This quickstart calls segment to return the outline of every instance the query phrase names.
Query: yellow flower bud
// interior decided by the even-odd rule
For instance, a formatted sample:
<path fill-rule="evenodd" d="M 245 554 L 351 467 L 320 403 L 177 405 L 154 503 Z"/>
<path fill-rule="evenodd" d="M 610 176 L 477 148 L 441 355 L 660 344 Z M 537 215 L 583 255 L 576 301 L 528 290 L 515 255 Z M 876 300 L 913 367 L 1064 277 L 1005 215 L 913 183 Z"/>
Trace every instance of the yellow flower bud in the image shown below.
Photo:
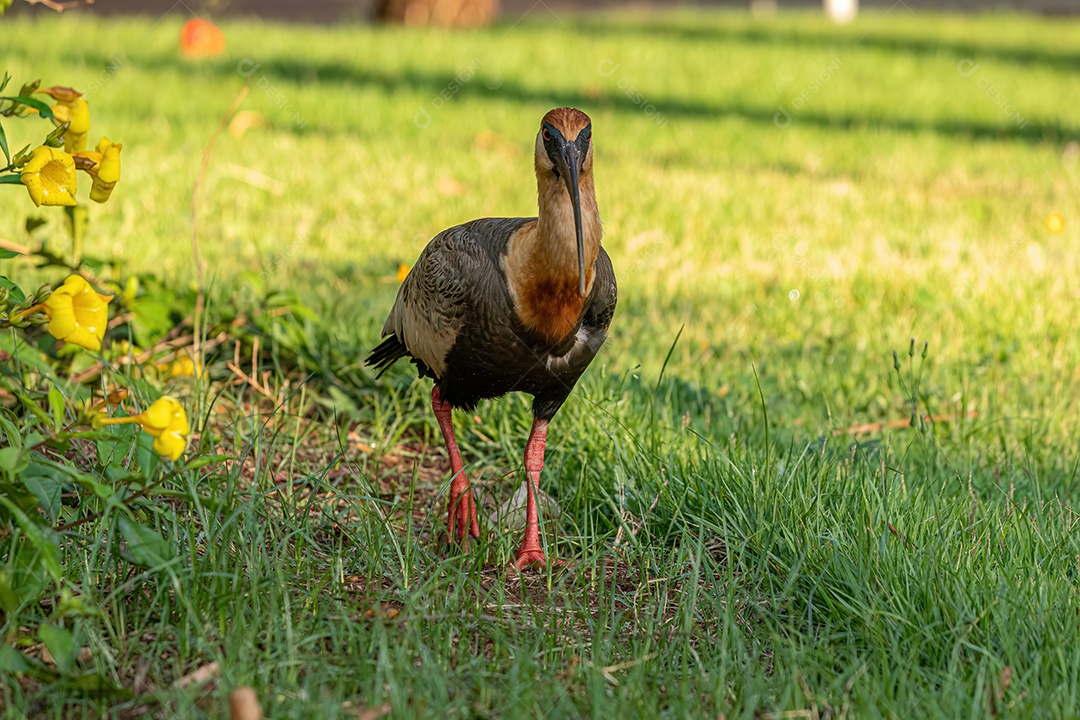
<path fill-rule="evenodd" d="M 113 143 L 104 136 L 98 143 L 96 152 L 76 152 L 75 157 L 80 159 L 79 167 L 87 172 L 92 178 L 92 188 L 90 194 L 90 199 L 100 203 L 105 202 L 110 196 L 116 183 L 120 177 L 120 152 L 123 147 L 121 143 Z"/>
<path fill-rule="evenodd" d="M 63 86 L 51 86 L 53 87 L 39 89 L 35 92 L 49 95 L 55 100 L 63 102 L 72 102 L 80 98 L 82 94 L 72 88 Z"/>
<path fill-rule="evenodd" d="M 79 152 L 85 150 L 87 142 L 87 137 L 90 127 L 90 116 L 87 100 L 78 98 L 70 102 L 62 101 L 52 108 L 53 114 L 58 122 L 70 122 L 69 128 L 64 135 L 64 151 L 70 153 Z"/>

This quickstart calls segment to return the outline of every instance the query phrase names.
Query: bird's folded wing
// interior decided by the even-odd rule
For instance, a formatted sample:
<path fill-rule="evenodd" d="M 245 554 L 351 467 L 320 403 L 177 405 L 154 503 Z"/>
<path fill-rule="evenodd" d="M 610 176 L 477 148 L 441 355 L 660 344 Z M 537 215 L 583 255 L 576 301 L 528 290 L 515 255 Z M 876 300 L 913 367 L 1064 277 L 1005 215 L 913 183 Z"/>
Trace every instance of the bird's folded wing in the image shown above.
<path fill-rule="evenodd" d="M 598 255 L 595 267 L 595 281 L 588 303 L 584 311 L 583 321 L 586 326 L 602 328 L 606 331 L 614 314 L 617 303 L 617 287 L 615 275 L 610 258 L 602 247 Z"/>
<path fill-rule="evenodd" d="M 383 329 L 383 335 L 393 334 L 404 344 L 410 355 L 427 365 L 438 377 L 442 377 L 446 367 L 446 358 L 466 320 L 472 304 L 468 287 L 477 281 L 476 275 L 483 263 L 483 253 L 462 226 L 445 230 L 429 242 L 401 287 L 396 301 Z"/>

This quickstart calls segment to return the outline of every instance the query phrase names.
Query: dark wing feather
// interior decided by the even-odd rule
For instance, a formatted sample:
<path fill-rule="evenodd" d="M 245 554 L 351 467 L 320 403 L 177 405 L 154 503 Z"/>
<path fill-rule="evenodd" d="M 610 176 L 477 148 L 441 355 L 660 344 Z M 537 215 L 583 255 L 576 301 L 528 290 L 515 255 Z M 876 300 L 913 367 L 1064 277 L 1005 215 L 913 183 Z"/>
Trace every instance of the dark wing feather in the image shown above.
<path fill-rule="evenodd" d="M 383 336 L 390 336 L 372 352 L 367 363 L 383 370 L 399 358 L 407 355 L 415 359 L 422 372 L 426 369 L 436 378 L 441 378 L 446 368 L 446 359 L 475 303 L 475 296 L 485 283 L 497 282 L 496 267 L 491 260 L 492 252 L 485 250 L 485 244 L 496 245 L 500 239 L 489 236 L 504 228 L 498 223 L 481 220 L 454 227 L 444 231 L 431 240 L 425 248 L 399 290 L 397 298 L 383 328 Z"/>
<path fill-rule="evenodd" d="M 605 333 L 612 320 L 617 304 L 617 284 L 611 260 L 605 250 L 601 248 L 596 261 L 594 285 L 588 305 L 583 313 L 582 324 L 588 328 L 602 329 Z"/>
<path fill-rule="evenodd" d="M 377 371 L 376 377 L 381 377 L 398 359 L 408 356 L 407 349 L 396 336 L 391 335 L 372 350 L 365 362 L 369 366 L 374 367 Z"/>

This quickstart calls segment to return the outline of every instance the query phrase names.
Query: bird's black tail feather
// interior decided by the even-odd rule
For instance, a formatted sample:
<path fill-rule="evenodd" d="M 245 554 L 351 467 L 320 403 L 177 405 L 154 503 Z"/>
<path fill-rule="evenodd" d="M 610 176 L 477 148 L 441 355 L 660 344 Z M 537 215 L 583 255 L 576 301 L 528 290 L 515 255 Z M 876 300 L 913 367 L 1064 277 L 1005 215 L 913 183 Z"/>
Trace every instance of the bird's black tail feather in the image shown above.
<path fill-rule="evenodd" d="M 379 377 L 388 370 L 391 365 L 399 359 L 408 355 L 406 347 L 395 335 L 391 334 L 370 353 L 365 362 L 366 365 L 373 367 L 378 371 L 376 377 Z"/>

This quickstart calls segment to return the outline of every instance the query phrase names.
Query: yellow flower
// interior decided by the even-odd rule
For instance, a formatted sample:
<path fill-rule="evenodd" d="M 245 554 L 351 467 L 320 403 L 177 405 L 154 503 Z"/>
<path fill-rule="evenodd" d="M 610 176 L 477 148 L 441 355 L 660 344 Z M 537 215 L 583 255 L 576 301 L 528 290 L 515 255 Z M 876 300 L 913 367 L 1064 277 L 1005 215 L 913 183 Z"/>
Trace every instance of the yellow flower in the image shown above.
<path fill-rule="evenodd" d="M 46 146 L 40 146 L 33 151 L 31 158 L 23 167 L 21 174 L 21 181 L 27 188 L 31 198 L 36 206 L 74 206 L 76 202 L 74 194 L 76 190 L 76 180 L 74 159 L 68 153 Z"/>
<path fill-rule="evenodd" d="M 69 101 L 62 100 L 52 107 L 52 112 L 58 123 L 69 122 L 69 127 L 64 136 L 64 151 L 70 153 L 79 152 L 85 150 L 87 142 L 87 137 L 90 127 L 90 115 L 87 101 L 79 98 Z"/>
<path fill-rule="evenodd" d="M 99 351 L 108 322 L 108 303 L 112 300 L 112 296 L 101 295 L 94 290 L 85 279 L 78 275 L 72 275 L 67 278 L 62 286 L 56 289 L 42 305 L 49 317 L 48 332 L 56 338 L 77 345 L 93 351 Z"/>
<path fill-rule="evenodd" d="M 170 396 L 163 396 L 136 418 L 143 429 L 156 438 L 153 447 L 156 452 L 175 461 L 181 456 L 186 447 L 186 437 L 191 433 L 185 410 L 179 402 Z"/>
<path fill-rule="evenodd" d="M 399 266 L 397 273 L 397 279 L 399 283 L 402 283 L 407 277 L 410 271 L 410 269 L 408 265 L 401 263 Z"/>
<path fill-rule="evenodd" d="M 154 402 L 141 414 L 129 417 L 101 418 L 95 420 L 95 425 L 103 425 L 137 423 L 148 433 L 155 438 L 153 448 L 158 454 L 176 461 L 183 453 L 186 448 L 186 439 L 190 432 L 190 428 L 184 407 L 174 398 L 166 395 Z"/>
<path fill-rule="evenodd" d="M 113 143 L 106 137 L 102 137 L 97 146 L 97 150 L 93 152 L 81 152 L 75 153 L 75 157 L 80 160 L 79 167 L 87 172 L 92 178 L 93 183 L 89 198 L 101 204 L 109 198 L 116 183 L 120 177 L 120 152 L 122 148 L 122 143 Z"/>
<path fill-rule="evenodd" d="M 200 363 L 196 363 L 188 353 L 184 353 L 176 358 L 173 362 L 165 362 L 156 364 L 156 369 L 170 377 L 189 377 L 193 376 L 202 377 L 203 373 L 203 369 Z"/>

